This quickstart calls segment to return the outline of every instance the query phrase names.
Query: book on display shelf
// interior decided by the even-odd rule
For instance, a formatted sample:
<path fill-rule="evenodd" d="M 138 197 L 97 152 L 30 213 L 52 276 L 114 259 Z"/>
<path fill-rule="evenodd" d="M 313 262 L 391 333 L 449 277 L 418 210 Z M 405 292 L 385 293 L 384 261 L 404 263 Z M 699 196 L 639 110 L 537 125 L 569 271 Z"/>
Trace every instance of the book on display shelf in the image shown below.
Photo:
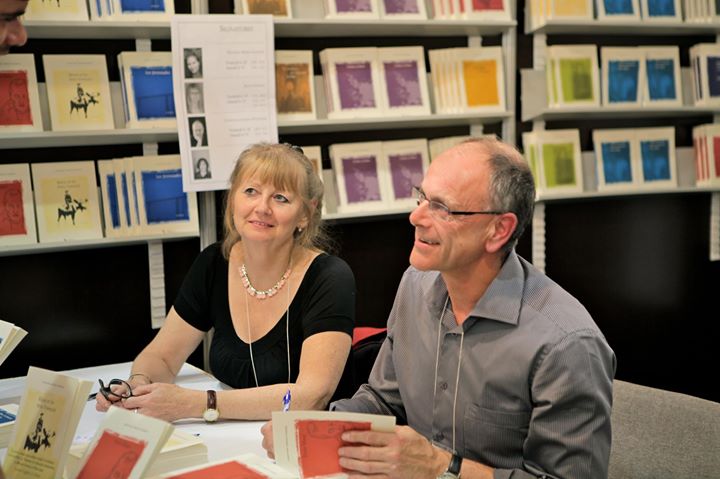
<path fill-rule="evenodd" d="M 633 130 L 617 129 L 615 130 L 592 130 L 596 164 L 598 191 L 636 190 L 640 179 L 639 167 L 639 156 L 638 145 Z"/>
<path fill-rule="evenodd" d="M 29 164 L 12 164 L 0 165 L 0 246 L 31 244 L 37 243 L 37 236 L 32 187 Z"/>
<path fill-rule="evenodd" d="M 345 18 L 360 19 L 379 18 L 379 13 L 378 0 L 324 0 L 325 18 Z"/>
<path fill-rule="evenodd" d="M 534 176 L 538 198 L 547 194 L 560 195 L 575 195 L 583 192 L 582 164 L 579 133 L 578 129 L 569 129 L 567 130 L 551 130 L 535 131 L 523 134 L 523 144 L 525 155 Z"/>
<path fill-rule="evenodd" d="M 32 54 L 8 54 L 0 57 L 0 133 L 34 131 L 42 131 L 43 129 L 34 57 Z"/>
<path fill-rule="evenodd" d="M 694 104 L 700 106 L 720 106 L 720 44 L 697 44 L 690 48 L 690 63 L 692 68 L 693 80 L 693 94 Z"/>
<path fill-rule="evenodd" d="M 647 189 L 677 187 L 677 173 L 675 147 L 675 127 L 662 127 L 660 128 L 638 128 L 634 129 L 640 152 L 640 186 Z"/>
<path fill-rule="evenodd" d="M 552 108 L 583 107 L 596 107 L 600 105 L 599 69 L 597 59 L 597 45 L 554 45 L 547 47 L 547 65 L 546 70 L 548 90 L 548 105 Z"/>
<path fill-rule="evenodd" d="M 320 59 L 323 70 L 329 119 L 365 117 L 380 117 L 386 111 L 382 102 L 382 94 L 381 77 L 377 57 L 377 47 L 362 48 L 334 48 L 322 50 L 320 54 Z"/>
<path fill-rule="evenodd" d="M 90 15 L 92 20 L 109 21 L 149 21 L 154 22 L 169 21 L 175 12 L 173 0 L 88 0 L 90 7 Z"/>
<path fill-rule="evenodd" d="M 0 320 L 0 364 L 2 364 L 28 333 L 21 327 L 6 321 Z"/>
<path fill-rule="evenodd" d="M 103 130 L 114 129 L 114 123 L 106 59 L 104 55 L 42 55 L 44 66 L 52 130 L 57 131 L 82 130 Z"/>
<path fill-rule="evenodd" d="M 510 21 L 511 17 L 509 0 L 462 0 L 460 4 L 456 10 L 461 10 L 461 16 L 463 19 L 484 20 L 492 21 L 495 20 L 503 20 Z M 579 0 L 567 0 L 567 3 L 574 3 Z M 581 0 L 584 2 L 591 0 Z"/>
<path fill-rule="evenodd" d="M 693 128 L 694 149 L 694 154 L 696 169 L 696 184 L 699 186 L 716 186 L 720 185 L 720 124 L 707 124 L 697 126 Z"/>
<path fill-rule="evenodd" d="M 640 7 L 642 19 L 643 21 L 654 22 L 682 22 L 682 12 L 680 2 L 680 0 L 640 0 Z"/>
<path fill-rule="evenodd" d="M 645 78 L 644 70 L 645 66 L 643 49 L 634 47 L 601 47 L 602 77 L 602 95 L 603 105 L 621 108 L 637 108 L 642 104 Z"/>
<path fill-rule="evenodd" d="M 385 209 L 389 206 L 387 187 L 388 183 L 386 179 L 388 172 L 383 166 L 382 157 L 382 142 L 370 142 L 335 144 L 331 145 L 329 149 L 338 193 L 338 212 L 345 213 Z"/>
<path fill-rule="evenodd" d="M 120 75 L 126 124 L 126 128 L 171 128 L 176 127 L 176 116 L 173 93 L 172 66 L 172 57 L 170 52 L 121 52 L 118 56 L 118 64 Z"/>
<path fill-rule="evenodd" d="M 417 204 L 413 187 L 420 187 L 429 165 L 428 143 L 426 138 L 417 139 L 390 141 L 382 142 L 383 160 L 383 167 L 389 172 L 385 179 L 390 183 L 385 187 L 389 193 L 389 202 L 395 207 L 411 207 Z"/>
<path fill-rule="evenodd" d="M 70 21 L 88 21 L 89 17 L 86 0 L 29 0 L 24 15 L 24 20 L 37 21 L 55 21 L 59 22 Z"/>
<path fill-rule="evenodd" d="M 643 47 L 645 58 L 645 74 L 643 103 L 647 105 L 654 105 L 666 107 L 682 107 L 682 85 L 681 81 L 679 47 L 675 46 L 662 47 Z"/>
<path fill-rule="evenodd" d="M 379 12 L 381 18 L 392 19 L 415 19 L 424 20 L 428 18 L 425 0 L 378 0 Z"/>
<path fill-rule="evenodd" d="M 598 21 L 621 21 L 636 22 L 640 21 L 640 9 L 639 0 L 597 0 L 596 6 L 597 8 L 597 17 Z"/>
<path fill-rule="evenodd" d="M 19 405 L 14 403 L 0 405 L 0 448 L 7 448 L 10 438 L 18 413 Z"/>
<path fill-rule="evenodd" d="M 59 479 L 63 476 L 64 467 L 72 441 L 93 382 L 31 366 L 28 371 L 15 425 L 13 429 L 3 464 L 3 470 L 7 478 L 38 478 Z"/>
<path fill-rule="evenodd" d="M 424 56 L 424 50 L 422 46 L 415 46 L 411 47 L 390 47 L 377 49 L 378 62 L 380 69 L 383 99 L 382 103 L 392 116 L 423 115 L 430 115 L 431 111 Z"/>
<path fill-rule="evenodd" d="M 35 163 L 31 164 L 33 187 L 37 217 L 38 235 L 41 243 L 60 242 L 71 240 L 96 239 L 102 238 L 101 213 L 96 180 L 95 162 L 91 161 L 70 161 L 71 162 Z"/>
<path fill-rule="evenodd" d="M 312 120 L 317 118 L 315 96 L 314 74 L 312 54 L 312 50 L 275 50 L 275 59 L 276 97 L 278 120 Z"/>
<path fill-rule="evenodd" d="M 238 7 L 242 6 L 242 13 L 247 14 L 269 14 L 278 17 L 293 18 L 292 7 L 291 0 L 240 0 L 235 0 L 235 10 L 238 11 Z"/>
<path fill-rule="evenodd" d="M 102 203 L 103 219 L 105 237 L 111 238 L 123 236 L 126 232 L 123 222 L 123 217 L 115 169 L 113 160 L 97 160 L 97 168 L 100 181 L 100 187 Z"/>

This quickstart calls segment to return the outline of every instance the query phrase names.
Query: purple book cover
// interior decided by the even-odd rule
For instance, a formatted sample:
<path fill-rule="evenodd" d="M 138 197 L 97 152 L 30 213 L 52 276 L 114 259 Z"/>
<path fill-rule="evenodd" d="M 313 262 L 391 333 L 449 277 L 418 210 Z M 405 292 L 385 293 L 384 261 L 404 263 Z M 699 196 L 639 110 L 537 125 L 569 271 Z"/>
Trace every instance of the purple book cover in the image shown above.
<path fill-rule="evenodd" d="M 378 201 L 381 199 L 379 182 L 377 170 L 377 160 L 375 156 L 369 155 L 367 156 L 362 156 L 343 158 L 342 163 L 348 203 L 355 203 L 369 201 Z"/>
<path fill-rule="evenodd" d="M 335 0 L 336 11 L 339 13 L 368 12 L 372 12 L 371 4 L 371 0 Z"/>
<path fill-rule="evenodd" d="M 382 0 L 384 3 L 385 11 L 388 14 L 419 13 L 418 2 L 419 0 Z"/>
<path fill-rule="evenodd" d="M 394 195 L 395 199 L 405 199 L 413 197 L 413 186 L 419 186 L 422 181 L 423 175 L 423 168 L 422 155 L 416 152 L 412 153 L 389 155 L 389 159 Z"/>
<path fill-rule="evenodd" d="M 384 62 L 385 77 L 387 89 L 389 105 L 391 107 L 418 106 L 422 106 L 422 97 L 418 74 L 418 66 L 416 61 L 404 61 Z"/>
<path fill-rule="evenodd" d="M 372 68 L 370 62 L 356 62 L 354 63 L 336 63 L 336 69 L 341 109 L 372 108 L 376 107 L 372 81 Z"/>

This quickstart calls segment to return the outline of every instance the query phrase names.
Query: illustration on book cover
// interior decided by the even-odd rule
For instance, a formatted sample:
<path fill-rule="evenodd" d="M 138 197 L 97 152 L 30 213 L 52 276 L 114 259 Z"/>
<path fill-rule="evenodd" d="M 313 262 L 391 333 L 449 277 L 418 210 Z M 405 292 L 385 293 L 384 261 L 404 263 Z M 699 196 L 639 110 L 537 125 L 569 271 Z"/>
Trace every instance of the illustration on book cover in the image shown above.
<path fill-rule="evenodd" d="M 49 229 L 56 231 L 78 228 L 87 228 L 92 223 L 87 213 L 89 201 L 87 192 L 90 187 L 88 178 L 81 176 L 74 177 L 50 178 L 40 180 L 40 184 L 47 206 L 44 210 L 44 220 Z"/>
<path fill-rule="evenodd" d="M 34 430 L 27 434 L 25 438 L 25 443 L 23 447 L 24 450 L 30 450 L 37 453 L 41 447 L 45 448 L 49 448 L 52 446 L 51 442 L 57 433 L 54 431 L 48 431 L 44 426 L 44 412 L 41 412 L 35 424 Z"/>
<path fill-rule="evenodd" d="M 22 191 L 22 181 L 0 181 L 0 236 L 9 235 L 25 235 L 27 231 L 24 215 Z"/>
<path fill-rule="evenodd" d="M 6 71 L 0 72 L 0 126 L 32 125 L 33 123 L 28 91 L 28 82 L 27 71 Z"/>

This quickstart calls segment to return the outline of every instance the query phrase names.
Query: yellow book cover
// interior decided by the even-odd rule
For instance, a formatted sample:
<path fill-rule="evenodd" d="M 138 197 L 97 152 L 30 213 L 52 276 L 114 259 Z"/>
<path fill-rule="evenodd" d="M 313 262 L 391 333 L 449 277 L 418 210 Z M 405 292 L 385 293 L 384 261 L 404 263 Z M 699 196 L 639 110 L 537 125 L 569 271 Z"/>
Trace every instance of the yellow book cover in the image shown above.
<path fill-rule="evenodd" d="M 27 375 L 25 388 L 20 404 L 19 413 L 9 444 L 3 467 L 6 477 L 16 479 L 59 479 L 62 475 L 64 463 L 91 386 L 91 381 L 82 380 L 40 368 L 30 367 Z"/>
<path fill-rule="evenodd" d="M 114 123 L 110 90 L 105 55 L 43 55 L 52 130 L 56 131 L 79 130 L 99 130 L 114 129 Z"/>
<path fill-rule="evenodd" d="M 32 170 L 40 243 L 78 239 L 102 239 L 99 198 L 97 188 L 94 161 L 80 161 L 78 162 L 65 162 L 32 164 Z"/>
<path fill-rule="evenodd" d="M 60 21 L 75 20 L 89 20 L 87 6 L 85 0 L 29 0 L 25 15 L 26 20 Z"/>
<path fill-rule="evenodd" d="M 463 61 L 463 76 L 467 100 L 467 106 L 471 107 L 494 106 L 499 105 L 499 101 L 497 77 L 497 64 L 495 60 L 477 60 Z"/>

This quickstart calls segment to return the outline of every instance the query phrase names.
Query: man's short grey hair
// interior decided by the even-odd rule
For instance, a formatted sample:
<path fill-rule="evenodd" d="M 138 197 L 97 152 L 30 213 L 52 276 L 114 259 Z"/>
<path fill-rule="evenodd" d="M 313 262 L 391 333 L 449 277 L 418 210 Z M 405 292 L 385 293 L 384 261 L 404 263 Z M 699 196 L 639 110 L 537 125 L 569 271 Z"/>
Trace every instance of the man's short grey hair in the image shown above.
<path fill-rule="evenodd" d="M 489 195 L 492 209 L 516 214 L 518 221 L 517 226 L 507 242 L 503 247 L 503 251 L 506 255 L 514 248 L 532 218 L 535 199 L 535 185 L 532 174 L 528 164 L 522 155 L 516 148 L 493 137 L 479 137 L 466 140 L 461 144 L 474 144 L 484 148 L 488 155 L 488 160 L 492 170 Z"/>

